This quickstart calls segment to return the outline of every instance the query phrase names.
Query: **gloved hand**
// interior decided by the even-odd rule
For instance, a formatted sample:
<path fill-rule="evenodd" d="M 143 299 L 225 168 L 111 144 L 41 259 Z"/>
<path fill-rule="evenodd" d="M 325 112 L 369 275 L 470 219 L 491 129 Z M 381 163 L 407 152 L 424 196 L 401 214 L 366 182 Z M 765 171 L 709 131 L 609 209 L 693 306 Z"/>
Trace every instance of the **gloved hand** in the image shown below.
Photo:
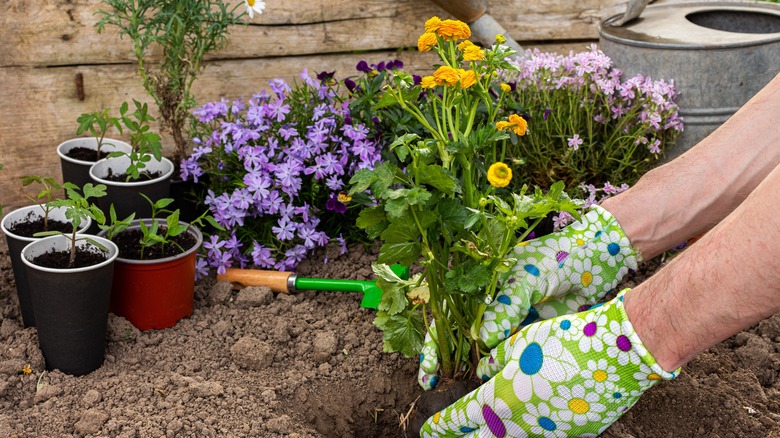
<path fill-rule="evenodd" d="M 479 336 L 488 348 L 493 348 L 524 324 L 528 324 L 539 318 L 546 319 L 587 309 L 614 288 L 629 269 L 636 269 L 638 256 L 619 224 L 609 212 L 599 206 L 593 206 L 580 220 L 568 226 L 559 232 L 521 243 L 513 251 L 512 257 L 518 260 L 516 266 L 500 278 L 499 292 L 484 313 Z M 438 361 L 439 357 L 436 344 L 428 332 L 420 358 L 418 382 L 425 390 L 433 388 L 437 382 Z"/>
<path fill-rule="evenodd" d="M 488 436 L 514 437 L 525 436 L 597 436 L 632 406 L 646 390 L 660 381 L 672 379 L 679 373 L 679 369 L 671 373 L 663 370 L 643 345 L 624 310 L 623 297 L 626 289 L 610 302 L 573 315 L 566 315 L 528 325 L 496 348 L 480 362 L 477 373 L 491 379 L 447 408 L 429 418 L 422 428 L 421 437 Z"/>

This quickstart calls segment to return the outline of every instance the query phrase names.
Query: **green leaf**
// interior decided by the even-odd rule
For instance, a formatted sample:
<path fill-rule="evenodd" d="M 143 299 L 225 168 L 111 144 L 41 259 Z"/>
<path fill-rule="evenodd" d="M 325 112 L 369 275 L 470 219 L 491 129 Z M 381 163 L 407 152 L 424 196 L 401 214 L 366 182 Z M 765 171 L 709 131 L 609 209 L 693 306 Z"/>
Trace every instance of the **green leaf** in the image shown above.
<path fill-rule="evenodd" d="M 479 263 L 468 262 L 468 266 L 448 272 L 448 280 L 451 276 L 456 289 L 468 294 L 474 294 L 480 291 L 488 285 L 492 281 L 493 272 L 490 268 Z"/>
<path fill-rule="evenodd" d="M 469 214 L 468 210 L 456 199 L 442 199 L 438 204 L 438 210 L 443 226 L 442 232 L 447 232 L 452 235 L 455 235 L 463 230 Z"/>
<path fill-rule="evenodd" d="M 413 357 L 418 355 L 422 349 L 424 336 L 424 327 L 421 315 L 417 312 L 406 311 L 402 314 L 394 315 L 389 315 L 385 312 L 378 312 L 373 324 L 383 331 L 383 350 L 386 352 L 398 352 L 409 358 Z"/>
<path fill-rule="evenodd" d="M 399 103 L 395 95 L 390 92 L 385 92 L 382 96 L 372 107 L 373 110 L 377 110 L 389 107 L 395 105 Z"/>
<path fill-rule="evenodd" d="M 381 278 L 376 279 L 376 284 L 382 291 L 382 297 L 377 309 L 380 311 L 386 312 L 390 315 L 398 314 L 406 309 L 408 302 L 405 292 L 405 285 L 398 283 L 389 282 Z"/>
<path fill-rule="evenodd" d="M 369 169 L 361 169 L 356 172 L 352 177 L 349 182 L 351 186 L 348 193 L 351 196 L 358 192 L 362 192 L 368 189 L 377 179 L 374 171 Z"/>
<path fill-rule="evenodd" d="M 441 191 L 446 195 L 450 195 L 456 192 L 456 188 L 460 191 L 458 180 L 450 172 L 439 165 L 426 165 L 424 164 L 418 167 L 416 175 L 420 184 L 427 184 Z"/>
<path fill-rule="evenodd" d="M 389 224 L 384 211 L 382 207 L 371 207 L 360 211 L 359 216 L 356 221 L 356 224 L 359 228 L 364 229 L 370 238 L 375 239 L 386 229 Z"/>
<path fill-rule="evenodd" d="M 421 254 L 421 245 L 415 241 L 406 241 L 408 242 L 388 243 L 383 244 L 380 250 L 380 254 L 377 260 L 380 263 L 392 264 L 397 263 L 408 266 L 418 261 Z"/>

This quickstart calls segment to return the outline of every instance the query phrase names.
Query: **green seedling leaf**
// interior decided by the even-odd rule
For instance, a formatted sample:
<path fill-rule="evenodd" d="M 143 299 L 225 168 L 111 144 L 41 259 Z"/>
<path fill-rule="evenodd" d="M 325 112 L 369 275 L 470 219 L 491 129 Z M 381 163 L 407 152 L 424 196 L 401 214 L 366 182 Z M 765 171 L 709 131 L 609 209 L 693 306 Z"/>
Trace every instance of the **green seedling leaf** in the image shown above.
<path fill-rule="evenodd" d="M 104 252 L 109 252 L 109 248 L 104 245 L 100 242 L 94 239 L 89 237 L 85 237 L 84 239 L 92 245 Z"/>
<path fill-rule="evenodd" d="M 369 207 L 371 208 L 364 209 L 360 211 L 359 216 L 356 221 L 356 225 L 360 228 L 364 229 L 370 238 L 376 239 L 378 237 L 386 230 L 390 222 L 388 221 L 384 210 L 380 207 Z"/>

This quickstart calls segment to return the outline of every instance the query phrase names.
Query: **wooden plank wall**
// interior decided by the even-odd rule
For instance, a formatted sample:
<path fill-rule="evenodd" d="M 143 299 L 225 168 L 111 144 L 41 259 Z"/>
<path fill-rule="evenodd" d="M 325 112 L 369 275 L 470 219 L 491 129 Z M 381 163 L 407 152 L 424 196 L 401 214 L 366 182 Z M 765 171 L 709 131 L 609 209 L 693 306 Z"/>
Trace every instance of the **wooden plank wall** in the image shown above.
<path fill-rule="evenodd" d="M 62 178 L 55 149 L 59 143 L 75 136 L 76 118 L 82 113 L 109 107 L 116 110 L 122 102 L 134 98 L 154 104 L 146 95 L 136 74 L 129 41 L 119 39 L 113 28 L 97 35 L 95 13 L 102 6 L 99 0 L 0 0 L 0 105 L 0 162 L 6 165 L 0 173 L 0 202 L 6 211 L 28 203 L 18 178 L 26 173 Z M 449 19 L 448 14 L 427 0 L 268 0 L 266 11 L 246 25 L 232 29 L 230 46 L 211 57 L 195 86 L 195 95 L 201 104 L 221 97 L 232 98 L 249 95 L 266 87 L 268 80 L 279 77 L 291 80 L 305 67 L 311 71 L 338 70 L 343 77 L 354 72 L 354 65 L 362 59 L 372 62 L 396 58 L 404 61 L 408 69 L 414 72 L 427 71 L 433 59 L 431 53 L 419 54 L 415 48 L 425 20 L 434 15 Z M 496 0 L 490 2 L 489 12 L 524 47 L 555 51 L 581 50 L 597 39 L 597 24 L 602 18 L 623 11 L 625 0 Z M 77 94 L 76 77 L 83 76 L 83 101 Z"/>

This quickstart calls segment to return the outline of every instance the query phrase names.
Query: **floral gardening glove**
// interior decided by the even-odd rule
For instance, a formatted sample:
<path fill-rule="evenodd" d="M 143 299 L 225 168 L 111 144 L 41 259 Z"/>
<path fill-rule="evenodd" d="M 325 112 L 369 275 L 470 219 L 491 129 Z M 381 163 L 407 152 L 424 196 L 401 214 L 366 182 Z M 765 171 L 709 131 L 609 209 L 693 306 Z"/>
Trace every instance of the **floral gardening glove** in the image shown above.
<path fill-rule="evenodd" d="M 515 267 L 501 278 L 499 293 L 485 311 L 479 335 L 488 348 L 493 348 L 523 325 L 531 323 L 540 317 L 546 319 L 587 309 L 615 287 L 629 269 L 636 269 L 638 257 L 620 226 L 610 213 L 599 206 L 593 206 L 581 219 L 558 232 L 522 243 L 515 248 L 513 255 L 518 261 Z M 437 374 L 439 362 L 437 346 L 428 332 L 420 357 L 418 382 L 425 391 L 435 387 L 438 382 Z"/>
<path fill-rule="evenodd" d="M 515 249 L 513 255 L 518 261 L 514 268 L 502 276 L 498 295 L 485 311 L 480 337 L 490 349 L 506 338 L 524 322 L 529 323 L 540 317 L 546 319 L 587 309 L 615 287 L 629 270 L 637 268 L 638 257 L 621 227 L 610 213 L 599 206 L 594 206 L 581 219 L 557 233 L 520 243 Z"/>
<path fill-rule="evenodd" d="M 624 290 L 612 301 L 580 313 L 562 316 L 528 325 L 496 348 L 480 362 L 477 372 L 489 381 L 427 420 L 421 431 L 421 437 L 489 436 L 504 437 L 539 436 L 595 436 L 601 433 L 631 407 L 646 390 L 661 380 L 672 380 L 680 370 L 670 373 L 663 370 L 643 345 L 627 316 L 623 304 Z"/>

